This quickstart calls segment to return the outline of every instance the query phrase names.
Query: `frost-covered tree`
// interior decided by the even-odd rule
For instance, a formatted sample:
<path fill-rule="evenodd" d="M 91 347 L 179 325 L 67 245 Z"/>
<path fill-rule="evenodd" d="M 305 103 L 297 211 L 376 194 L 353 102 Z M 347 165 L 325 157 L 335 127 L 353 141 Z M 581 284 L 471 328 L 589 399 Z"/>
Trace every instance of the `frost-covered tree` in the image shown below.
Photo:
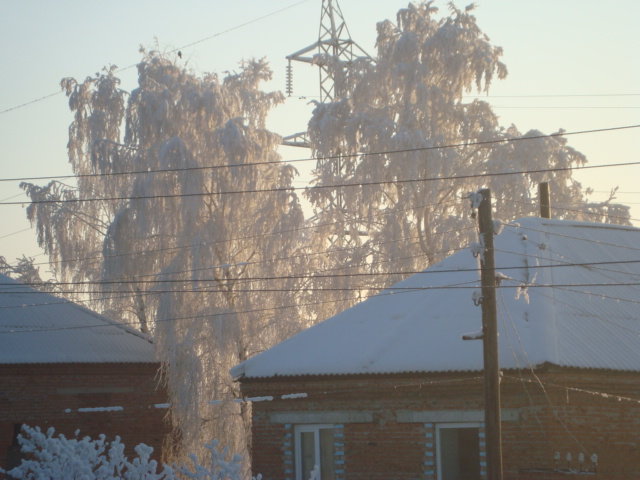
<path fill-rule="evenodd" d="M 6 474 L 7 478 L 27 480 L 63 480 L 76 479 L 109 480 L 238 480 L 245 478 L 242 474 L 242 458 L 238 455 L 230 455 L 227 450 L 219 447 L 219 442 L 214 440 L 204 446 L 205 454 L 203 462 L 191 454 L 186 464 L 172 465 L 160 464 L 152 458 L 153 448 L 141 443 L 134 447 L 135 457 L 129 458 L 125 453 L 125 445 L 118 436 L 109 441 L 104 434 L 94 439 L 88 436 L 80 437 L 78 430 L 73 438 L 60 434 L 56 435 L 53 427 L 44 432 L 40 428 L 24 425 L 18 439 L 22 452 L 25 456 L 20 465 L 8 471 L 0 470 L 0 474 Z M 251 480 L 260 480 L 259 476 Z"/>
<path fill-rule="evenodd" d="M 258 86 L 272 74 L 264 61 L 244 62 L 240 71 L 221 78 L 214 74 L 196 76 L 156 51 L 145 55 L 138 67 L 138 87 L 129 95 L 121 90 L 113 68 L 79 83 L 72 79 L 62 80 L 75 118 L 69 130 L 69 160 L 77 179 L 77 186 L 65 186 L 55 182 L 43 187 L 24 185 L 33 201 L 27 213 L 38 229 L 39 240 L 56 266 L 59 278 L 83 284 L 73 286 L 94 300 L 94 306 L 103 312 L 136 322 L 154 335 L 172 403 L 171 414 L 180 451 L 196 451 L 204 438 L 222 438 L 234 451 L 245 452 L 246 406 L 231 401 L 237 391 L 228 373 L 230 367 L 301 328 L 295 306 L 299 279 L 289 274 L 305 262 L 299 254 L 297 232 L 304 218 L 294 191 L 290 189 L 296 170 L 279 162 L 279 137 L 265 129 L 265 117 L 272 106 L 283 100 L 281 93 L 264 93 Z M 37 203 L 41 200 L 72 200 L 67 202 Z"/>
<path fill-rule="evenodd" d="M 17 258 L 14 264 L 9 263 L 4 256 L 0 256 L 0 273 L 8 276 L 22 283 L 31 284 L 42 290 L 49 291 L 55 291 L 55 284 L 52 282 L 44 282 L 41 277 L 39 267 L 35 265 L 33 257 L 26 257 L 24 254 L 21 258 Z"/>
<path fill-rule="evenodd" d="M 628 223 L 629 210 L 622 206 L 586 204 L 586 192 L 568 168 L 585 164 L 586 158 L 568 145 L 566 139 L 558 136 L 509 142 L 498 142 L 518 137 L 536 137 L 542 135 L 538 130 L 522 133 L 514 126 L 503 128 L 487 102 L 480 100 L 466 101 L 465 94 L 472 91 L 487 92 L 493 80 L 506 77 L 507 69 L 500 59 L 502 53 L 479 28 L 470 6 L 462 10 L 450 5 L 450 14 L 440 18 L 432 2 L 408 5 L 397 13 L 397 23 L 385 21 L 378 24 L 377 55 L 374 62 L 358 69 L 359 77 L 349 98 L 316 106 L 307 129 L 315 155 L 319 160 L 315 173 L 314 186 L 306 193 L 317 214 L 325 223 L 339 226 L 326 232 L 325 244 L 331 243 L 340 232 L 360 232 L 358 237 L 350 236 L 351 244 L 358 243 L 349 253 L 352 267 L 366 266 L 363 271 L 385 273 L 421 269 L 440 259 L 468 242 L 474 234 L 465 195 L 482 187 L 492 188 L 497 216 L 506 220 L 537 213 L 537 184 L 543 181 L 551 182 L 552 205 L 568 210 L 554 209 L 555 217 Z M 367 285 L 373 288 L 388 285 L 400 276 L 382 275 L 368 279 Z M 531 172 L 517 175 L 485 176 L 492 173 L 511 171 Z M 331 190 L 323 187 L 337 183 L 359 185 Z M 348 209 L 335 208 L 337 194 Z M 345 265 L 344 259 L 333 258 L 335 266 Z M 553 168 L 568 169 L 545 172 L 535 171 Z M 600 216 L 593 217 L 582 213 L 587 210 Z"/>

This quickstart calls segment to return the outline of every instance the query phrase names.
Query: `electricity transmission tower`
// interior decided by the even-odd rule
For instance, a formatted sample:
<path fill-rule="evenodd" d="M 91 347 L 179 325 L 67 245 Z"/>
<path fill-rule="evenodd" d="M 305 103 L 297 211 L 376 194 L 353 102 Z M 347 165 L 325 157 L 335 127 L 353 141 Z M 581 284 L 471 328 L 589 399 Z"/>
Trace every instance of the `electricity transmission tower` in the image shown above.
<path fill-rule="evenodd" d="M 320 102 L 331 102 L 348 97 L 350 91 L 353 85 L 353 80 L 358 63 L 362 61 L 373 62 L 372 58 L 354 41 L 352 40 L 341 10 L 337 0 L 323 0 L 322 5 L 318 41 L 287 56 L 288 63 L 287 68 L 286 92 L 289 97 L 293 92 L 292 61 L 302 62 L 315 65 L 319 68 Z M 306 131 L 283 137 L 283 145 L 303 147 L 309 147 Z"/>

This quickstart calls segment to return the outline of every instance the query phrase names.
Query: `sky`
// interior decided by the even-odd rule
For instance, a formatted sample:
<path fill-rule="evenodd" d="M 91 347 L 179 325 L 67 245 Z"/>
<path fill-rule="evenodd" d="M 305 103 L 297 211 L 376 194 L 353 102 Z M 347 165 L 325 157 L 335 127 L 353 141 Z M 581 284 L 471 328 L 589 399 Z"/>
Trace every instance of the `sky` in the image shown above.
<path fill-rule="evenodd" d="M 130 90 L 136 86 L 135 64 L 140 60 L 139 47 L 169 51 L 180 49 L 185 66 L 197 73 L 235 71 L 242 59 L 266 57 L 274 71 L 273 80 L 263 87 L 267 90 L 285 90 L 285 56 L 316 41 L 319 29 L 321 0 L 180 0 L 115 0 L 108 2 L 93 0 L 0 0 L 0 57 L 4 63 L 0 80 L 0 255 L 12 261 L 24 254 L 42 263 L 45 259 L 26 218 L 24 206 L 1 205 L 26 199 L 13 178 L 71 174 L 66 155 L 67 131 L 72 118 L 64 95 L 58 92 L 61 78 L 72 77 L 81 80 L 108 65 L 118 65 L 123 89 Z M 504 127 L 514 123 L 522 133 L 533 128 L 549 134 L 561 128 L 569 132 L 640 124 L 640 64 L 637 19 L 640 15 L 640 3 L 636 0 L 616 0 L 608 3 L 592 0 L 478 0 L 475 13 L 480 27 L 496 45 L 502 46 L 509 76 L 495 82 L 485 99 L 493 105 Z M 571 136 L 568 143 L 586 155 L 591 166 L 640 161 L 640 128 Z M 318 95 L 317 71 L 309 65 L 298 64 L 294 66 L 294 94 L 270 115 L 268 127 L 282 136 L 304 130 L 312 108 L 309 102 Z M 592 201 L 605 199 L 613 187 L 619 187 L 617 200 L 631 206 L 635 225 L 640 225 L 640 166 L 596 168 L 575 173 L 578 180 L 594 189 Z M 340 0 L 340 5 L 353 39 L 371 54 L 375 53 L 376 22 L 386 19 L 395 20 L 396 11 L 407 6 L 407 0 Z M 308 158 L 306 150 L 282 147 L 283 158 Z M 448 3 L 434 2 L 445 12 Z M 469 2 L 455 2 L 461 8 Z M 305 184 L 304 175 L 296 184 Z M 33 181 L 42 185 L 48 180 Z"/>

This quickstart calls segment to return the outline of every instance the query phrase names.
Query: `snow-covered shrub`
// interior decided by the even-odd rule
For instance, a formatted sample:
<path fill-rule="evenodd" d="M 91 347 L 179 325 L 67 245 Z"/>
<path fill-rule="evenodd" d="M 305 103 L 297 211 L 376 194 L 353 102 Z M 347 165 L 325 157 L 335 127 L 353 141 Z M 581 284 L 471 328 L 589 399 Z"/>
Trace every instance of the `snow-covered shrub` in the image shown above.
<path fill-rule="evenodd" d="M 117 435 L 113 441 L 108 441 L 103 433 L 95 440 L 87 436 L 80 438 L 77 430 L 74 438 L 68 438 L 64 435 L 55 435 L 55 428 L 49 428 L 45 433 L 38 427 L 33 428 L 25 425 L 18 439 L 22 451 L 26 457 L 19 466 L 7 472 L 10 478 L 41 480 L 66 480 L 71 479 L 111 480 L 120 479 L 169 480 L 174 478 L 171 467 L 165 466 L 161 472 L 157 472 L 158 462 L 150 458 L 154 448 L 141 444 L 135 447 L 137 457 L 130 461 L 124 454 L 125 446 Z"/>
<path fill-rule="evenodd" d="M 208 456 L 206 464 L 200 464 L 195 454 L 190 456 L 191 464 L 187 466 L 178 465 L 173 467 L 163 464 L 159 472 L 160 464 L 151 458 L 153 448 L 142 443 L 134 448 L 136 456 L 131 460 L 124 455 L 125 445 L 117 435 L 113 441 L 107 441 L 106 436 L 102 434 L 95 440 L 87 436 L 80 438 L 77 430 L 74 438 L 66 438 L 63 434 L 56 435 L 53 427 L 44 432 L 38 427 L 33 428 L 25 425 L 18 438 L 22 452 L 27 456 L 20 465 L 8 471 L 0 470 L 10 478 L 30 480 L 223 480 L 241 480 L 242 458 L 238 455 L 229 456 L 227 450 L 218 450 L 218 441 L 215 440 L 204 446 Z M 259 476 L 252 480 L 261 480 Z"/>

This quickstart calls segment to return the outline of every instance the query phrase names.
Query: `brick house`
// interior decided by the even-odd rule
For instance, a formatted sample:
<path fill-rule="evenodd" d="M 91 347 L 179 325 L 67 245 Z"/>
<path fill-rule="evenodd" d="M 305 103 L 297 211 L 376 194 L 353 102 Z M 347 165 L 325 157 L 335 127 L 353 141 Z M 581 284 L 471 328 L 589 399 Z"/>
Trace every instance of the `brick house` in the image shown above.
<path fill-rule="evenodd" d="M 109 440 L 120 435 L 130 453 L 136 444 L 145 443 L 154 447 L 156 458 L 160 458 L 164 436 L 168 430 L 164 420 L 167 399 L 165 392 L 157 386 L 158 363 L 154 358 L 153 346 L 147 336 L 69 301 L 37 291 L 0 274 L 0 467 L 11 468 L 20 462 L 20 452 L 16 437 L 23 423 L 44 430 L 53 426 L 57 432 L 72 437 L 77 429 L 81 435 L 95 438 L 103 432 Z"/>
<path fill-rule="evenodd" d="M 486 478 L 481 341 L 464 341 L 462 336 L 481 329 L 481 309 L 473 304 L 473 293 L 479 284 L 476 257 L 463 250 L 422 272 L 236 366 L 231 373 L 239 382 L 244 396 L 252 398 L 252 469 L 266 480 L 304 480 L 315 467 L 322 479 L 351 480 L 379 479 L 474 480 Z M 630 227 L 532 218 L 507 225 L 495 239 L 496 273 L 501 282 L 497 292 L 502 405 L 503 457 L 506 480 L 552 480 L 583 477 L 612 480 L 640 479 L 640 230 Z"/>

